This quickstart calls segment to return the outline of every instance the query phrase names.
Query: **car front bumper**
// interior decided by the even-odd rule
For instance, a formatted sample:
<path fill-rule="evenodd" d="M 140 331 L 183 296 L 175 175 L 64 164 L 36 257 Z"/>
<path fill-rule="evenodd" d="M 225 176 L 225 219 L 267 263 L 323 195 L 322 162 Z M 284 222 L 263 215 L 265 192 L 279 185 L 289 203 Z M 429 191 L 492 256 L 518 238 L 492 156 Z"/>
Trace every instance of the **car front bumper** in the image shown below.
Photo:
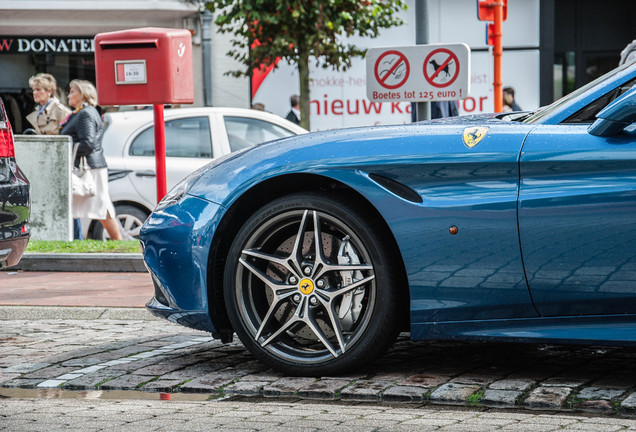
<path fill-rule="evenodd" d="M 187 196 L 178 203 L 150 215 L 140 232 L 140 239 L 144 252 L 144 261 L 152 277 L 155 290 L 154 296 L 145 306 L 154 315 L 188 327 L 213 333 L 217 333 L 213 318 L 210 314 L 208 283 L 208 260 L 210 248 L 215 229 L 225 210 L 217 204 L 195 197 Z"/>

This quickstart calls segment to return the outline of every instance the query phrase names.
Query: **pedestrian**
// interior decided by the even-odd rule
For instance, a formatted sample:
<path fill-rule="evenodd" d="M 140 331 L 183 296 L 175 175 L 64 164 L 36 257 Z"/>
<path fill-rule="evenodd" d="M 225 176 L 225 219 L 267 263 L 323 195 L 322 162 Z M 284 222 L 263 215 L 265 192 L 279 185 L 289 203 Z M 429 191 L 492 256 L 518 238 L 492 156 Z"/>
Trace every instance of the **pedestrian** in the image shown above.
<path fill-rule="evenodd" d="M 436 101 L 431 103 L 431 119 L 435 119 L 458 116 L 458 109 L 456 101 Z"/>
<path fill-rule="evenodd" d="M 505 87 L 502 91 L 503 104 L 502 111 L 505 112 L 518 111 L 522 111 L 522 108 L 516 103 L 515 96 L 515 89 L 512 87 Z"/>
<path fill-rule="evenodd" d="M 434 101 L 430 103 L 430 118 L 435 119 L 458 116 L 458 107 L 456 101 Z M 417 119 L 417 103 L 411 102 L 411 121 L 416 123 Z"/>
<path fill-rule="evenodd" d="M 291 108 L 285 118 L 290 121 L 296 124 L 300 124 L 300 116 L 301 118 L 299 103 L 299 97 L 297 94 L 293 94 L 290 98 L 290 102 Z"/>
<path fill-rule="evenodd" d="M 70 84 L 68 99 L 69 104 L 74 110 L 60 126 L 60 135 L 71 135 L 74 147 L 77 146 L 77 152 L 74 162 L 74 167 L 79 167 L 81 158 L 85 157 L 90 170 L 85 174 L 93 176 L 96 186 L 96 193 L 92 196 L 73 196 L 73 217 L 77 219 L 84 218 L 99 219 L 113 241 L 122 239 L 119 223 L 116 218 L 115 211 L 109 195 L 107 166 L 103 151 L 101 139 L 103 134 L 103 128 L 101 118 L 96 108 L 97 100 L 96 90 L 91 82 L 83 80 L 73 80 Z"/>
<path fill-rule="evenodd" d="M 27 115 L 27 120 L 33 127 L 37 134 L 52 135 L 57 135 L 59 132 L 59 124 L 72 112 L 65 106 L 64 106 L 56 96 L 57 90 L 58 92 L 56 79 L 51 74 L 45 73 L 40 73 L 29 78 L 29 85 L 32 89 L 33 99 L 36 104 L 34 111 Z"/>

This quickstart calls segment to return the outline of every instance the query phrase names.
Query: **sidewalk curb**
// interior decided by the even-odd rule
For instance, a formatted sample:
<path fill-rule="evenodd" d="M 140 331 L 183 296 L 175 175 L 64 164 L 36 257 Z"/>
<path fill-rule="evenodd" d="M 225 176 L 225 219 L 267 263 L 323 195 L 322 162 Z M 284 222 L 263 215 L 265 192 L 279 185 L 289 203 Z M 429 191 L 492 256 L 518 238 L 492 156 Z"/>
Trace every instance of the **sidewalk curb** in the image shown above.
<path fill-rule="evenodd" d="M 72 272 L 147 272 L 143 261 L 143 257 L 141 253 L 25 253 L 18 265 L 7 269 L 6 270 Z"/>
<path fill-rule="evenodd" d="M 154 317 L 149 311 L 144 308 L 128 308 L 86 307 L 50 306 L 0 306 L 0 321 L 7 320 L 100 320 L 104 319 L 121 320 L 138 320 L 142 321 L 159 320 L 161 318 Z"/>

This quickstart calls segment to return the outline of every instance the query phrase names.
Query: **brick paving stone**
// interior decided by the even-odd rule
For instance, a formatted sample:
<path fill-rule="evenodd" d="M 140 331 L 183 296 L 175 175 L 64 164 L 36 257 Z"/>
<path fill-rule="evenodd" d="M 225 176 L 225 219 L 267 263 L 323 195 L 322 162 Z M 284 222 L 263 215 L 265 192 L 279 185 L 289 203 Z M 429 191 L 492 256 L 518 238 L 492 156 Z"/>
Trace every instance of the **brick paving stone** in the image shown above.
<path fill-rule="evenodd" d="M 364 381 L 359 381 L 341 391 L 341 398 L 347 400 L 360 400 L 364 401 L 373 400 L 379 400 L 382 392 L 394 384 L 391 382 L 386 382 L 378 381 L 374 382 Z"/>
<path fill-rule="evenodd" d="M 636 413 L 636 392 L 631 394 L 628 397 L 622 401 L 620 406 L 622 410 L 628 413 Z"/>
<path fill-rule="evenodd" d="M 294 395 L 303 387 L 316 382 L 316 378 L 314 378 L 283 377 L 269 384 L 263 388 L 263 396 L 273 396 Z"/>
<path fill-rule="evenodd" d="M 155 392 L 171 392 L 183 382 L 182 380 L 178 380 L 172 379 L 173 380 L 161 379 L 157 379 L 146 384 L 141 387 L 141 390 Z"/>
<path fill-rule="evenodd" d="M 13 373 L 11 372 L 23 373 L 27 373 L 42 369 L 51 366 L 51 363 L 46 363 L 42 362 L 32 363 L 22 362 L 19 364 L 13 365 L 5 368 L 2 372 L 6 372 Z M 19 360 L 19 357 L 16 357 L 16 360 Z"/>
<path fill-rule="evenodd" d="M 67 381 L 63 386 L 64 389 L 75 390 L 89 390 L 96 389 L 97 385 L 107 381 L 109 381 L 120 376 L 124 375 L 124 372 L 110 370 L 107 368 L 90 374 L 84 375 L 78 378 Z"/>
<path fill-rule="evenodd" d="M 382 394 L 382 400 L 390 402 L 420 402 L 426 399 L 429 392 L 427 388 L 418 386 L 410 386 L 396 385 L 385 390 Z"/>
<path fill-rule="evenodd" d="M 222 371 L 220 372 L 214 372 L 194 379 L 182 385 L 180 388 L 182 392 L 200 392 L 204 393 L 211 392 L 216 392 L 220 390 L 225 386 L 234 382 L 238 377 L 231 373 L 227 373 Z"/>
<path fill-rule="evenodd" d="M 393 381 L 395 382 L 403 380 L 407 377 L 407 371 L 394 371 L 392 372 L 382 372 L 371 375 L 368 379 L 375 381 Z"/>
<path fill-rule="evenodd" d="M 325 399 L 330 400 L 336 398 L 337 393 L 351 383 L 347 380 L 331 379 L 322 379 L 322 380 L 309 383 L 298 390 L 298 396 L 303 398 L 312 399 Z"/>
<path fill-rule="evenodd" d="M 554 377 L 541 382 L 540 385 L 544 387 L 570 387 L 575 388 L 584 385 L 588 381 L 581 379 L 575 379 L 567 378 Z"/>
<path fill-rule="evenodd" d="M 11 380 L 7 381 L 2 384 L 3 387 L 12 388 L 34 388 L 43 381 L 40 379 L 28 379 L 18 378 Z"/>
<path fill-rule="evenodd" d="M 284 377 L 284 373 L 276 372 L 271 370 L 267 370 L 267 371 L 256 373 L 249 374 L 242 377 L 240 381 L 267 381 L 272 382 Z"/>
<path fill-rule="evenodd" d="M 169 361 L 163 361 L 159 363 L 147 366 L 135 370 L 135 374 L 144 375 L 164 375 L 184 367 L 180 364 Z"/>
<path fill-rule="evenodd" d="M 62 363 L 63 366 L 68 367 L 78 367 L 78 368 L 90 366 L 105 362 L 113 359 L 114 358 L 118 358 L 118 356 L 114 356 L 110 353 L 102 353 L 99 355 L 95 355 L 78 358 L 69 360 Z"/>
<path fill-rule="evenodd" d="M 431 389 L 439 386 L 449 381 L 451 377 L 444 375 L 415 374 L 408 376 L 397 384 L 404 386 L 417 386 L 426 388 Z"/>
<path fill-rule="evenodd" d="M 501 406 L 515 406 L 517 399 L 524 393 L 521 391 L 509 390 L 487 389 L 481 399 L 480 402 L 486 405 Z"/>
<path fill-rule="evenodd" d="M 453 403 L 465 402 L 468 397 L 480 389 L 479 385 L 462 384 L 454 383 L 448 383 L 441 386 L 430 394 L 430 399 L 432 402 Z"/>
<path fill-rule="evenodd" d="M 140 375 L 128 374 L 116 378 L 105 383 L 100 387 L 103 390 L 135 390 L 139 386 L 152 380 L 155 376 L 146 376 Z"/>
<path fill-rule="evenodd" d="M 501 376 L 495 375 L 482 375 L 464 374 L 454 378 L 450 381 L 451 383 L 464 384 L 487 385 L 501 378 Z"/>
<path fill-rule="evenodd" d="M 31 378 L 42 379 L 47 379 L 56 377 L 64 374 L 71 373 L 79 368 L 64 367 L 59 365 L 55 365 L 40 369 L 35 371 L 24 375 L 22 377 L 27 379 Z"/>
<path fill-rule="evenodd" d="M 562 387 L 540 386 L 532 391 L 524 401 L 522 405 L 533 408 L 549 408 L 554 409 L 561 408 L 568 397 L 572 393 L 572 389 L 568 387 Z"/>
<path fill-rule="evenodd" d="M 2 384 L 5 382 L 18 378 L 21 375 L 18 373 L 12 373 L 0 372 L 0 384 Z"/>
<path fill-rule="evenodd" d="M 601 399 L 599 400 L 585 400 L 574 404 L 573 408 L 589 411 L 610 411 L 614 409 L 613 405 L 610 401 Z"/>
<path fill-rule="evenodd" d="M 230 385 L 224 388 L 224 393 L 232 395 L 234 394 L 239 395 L 260 395 L 262 392 L 264 387 L 270 384 L 270 381 L 259 381 L 251 380 L 245 381 L 241 380 Z"/>
<path fill-rule="evenodd" d="M 619 389 L 621 390 L 604 388 L 594 387 L 586 387 L 580 391 L 577 395 L 578 398 L 592 400 L 613 400 L 618 398 L 625 393 L 625 389 Z"/>
<path fill-rule="evenodd" d="M 531 386 L 535 384 L 535 381 L 527 379 L 504 379 L 491 383 L 488 387 L 489 389 L 498 390 L 509 390 L 524 391 L 531 387 Z"/>

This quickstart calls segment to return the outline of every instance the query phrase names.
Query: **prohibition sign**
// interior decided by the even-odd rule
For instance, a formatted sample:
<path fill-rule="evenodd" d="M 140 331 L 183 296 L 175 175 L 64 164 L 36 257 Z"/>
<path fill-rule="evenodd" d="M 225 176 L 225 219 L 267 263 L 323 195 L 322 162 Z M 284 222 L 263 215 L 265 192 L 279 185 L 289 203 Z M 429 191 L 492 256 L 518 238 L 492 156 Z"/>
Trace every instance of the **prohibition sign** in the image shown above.
<path fill-rule="evenodd" d="M 424 77 L 428 83 L 435 87 L 440 88 L 446 87 L 452 84 L 457 78 L 459 74 L 460 66 L 458 59 L 455 53 L 445 48 L 433 50 L 426 58 L 423 65 L 423 71 Z M 448 81 L 441 81 L 440 83 L 440 78 L 443 80 L 444 76 L 450 76 L 449 67 L 454 61 L 455 67 L 455 71 Z M 429 63 L 434 72 L 430 76 L 427 71 L 428 71 Z M 443 54 L 434 60 L 431 58 L 437 54 Z M 435 60 L 440 60 L 439 62 Z"/>
<path fill-rule="evenodd" d="M 382 87 L 389 89 L 395 89 L 403 85 L 409 77 L 410 69 L 409 63 L 405 55 L 398 51 L 394 50 L 390 50 L 382 54 L 376 61 L 374 69 L 374 74 L 377 81 Z"/>

